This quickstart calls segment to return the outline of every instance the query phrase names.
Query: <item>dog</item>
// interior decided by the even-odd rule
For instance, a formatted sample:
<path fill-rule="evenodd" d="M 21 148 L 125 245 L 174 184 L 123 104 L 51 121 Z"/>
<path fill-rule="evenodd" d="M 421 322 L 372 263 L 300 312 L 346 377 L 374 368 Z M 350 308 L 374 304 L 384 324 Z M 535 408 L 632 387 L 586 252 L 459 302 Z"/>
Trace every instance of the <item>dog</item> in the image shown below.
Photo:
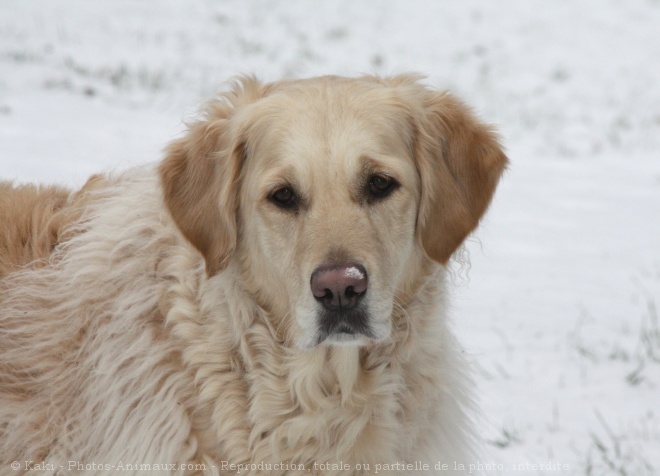
<path fill-rule="evenodd" d="M 19 475 L 38 470 L 43 474 L 371 474 L 460 473 L 476 456 L 469 369 L 447 322 L 446 265 L 486 211 L 508 160 L 494 131 L 451 94 L 431 89 L 415 74 L 389 77 L 326 77 L 265 83 L 249 76 L 238 78 L 206 107 L 167 148 L 162 163 L 94 177 L 79 191 L 4 185 L 0 190 L 0 274 L 0 467 Z"/>

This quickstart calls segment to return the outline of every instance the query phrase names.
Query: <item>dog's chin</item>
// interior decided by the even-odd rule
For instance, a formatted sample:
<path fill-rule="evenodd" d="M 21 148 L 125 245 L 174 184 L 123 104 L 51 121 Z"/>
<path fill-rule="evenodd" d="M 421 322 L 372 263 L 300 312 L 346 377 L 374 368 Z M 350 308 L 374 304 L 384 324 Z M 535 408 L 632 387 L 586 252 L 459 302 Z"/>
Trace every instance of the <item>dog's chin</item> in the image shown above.
<path fill-rule="evenodd" d="M 374 338 L 361 333 L 349 332 L 341 330 L 324 335 L 319 336 L 319 344 L 335 346 L 341 346 L 358 347 L 367 345 L 369 343 L 374 341 Z"/>

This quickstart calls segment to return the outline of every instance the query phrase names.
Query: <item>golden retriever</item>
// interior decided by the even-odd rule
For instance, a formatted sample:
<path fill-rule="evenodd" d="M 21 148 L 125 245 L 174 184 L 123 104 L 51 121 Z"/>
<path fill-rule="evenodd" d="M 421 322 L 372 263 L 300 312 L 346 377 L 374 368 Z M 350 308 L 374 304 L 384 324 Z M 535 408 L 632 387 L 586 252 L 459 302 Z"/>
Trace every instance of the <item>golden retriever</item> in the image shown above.
<path fill-rule="evenodd" d="M 246 76 L 209 104 L 183 137 L 171 143 L 159 167 L 142 167 L 114 176 L 96 177 L 81 192 L 2 186 L 0 193 L 0 472 L 51 474 L 403 474 L 450 473 L 474 463 L 469 374 L 446 318 L 445 265 L 486 211 L 507 161 L 494 133 L 453 96 L 424 86 L 415 75 L 388 77 L 325 77 L 265 84 Z"/>

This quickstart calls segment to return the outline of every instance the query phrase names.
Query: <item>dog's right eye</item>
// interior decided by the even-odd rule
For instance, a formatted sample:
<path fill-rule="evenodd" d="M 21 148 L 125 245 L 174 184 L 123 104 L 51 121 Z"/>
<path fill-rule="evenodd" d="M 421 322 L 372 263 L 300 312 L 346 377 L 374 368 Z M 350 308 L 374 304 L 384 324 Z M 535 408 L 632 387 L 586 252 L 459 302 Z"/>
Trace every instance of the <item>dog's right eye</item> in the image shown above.
<path fill-rule="evenodd" d="M 284 186 L 275 190 L 269 197 L 270 201 L 277 206 L 284 209 L 292 209 L 296 208 L 298 202 L 297 197 L 295 193 L 292 188 L 288 186 Z"/>

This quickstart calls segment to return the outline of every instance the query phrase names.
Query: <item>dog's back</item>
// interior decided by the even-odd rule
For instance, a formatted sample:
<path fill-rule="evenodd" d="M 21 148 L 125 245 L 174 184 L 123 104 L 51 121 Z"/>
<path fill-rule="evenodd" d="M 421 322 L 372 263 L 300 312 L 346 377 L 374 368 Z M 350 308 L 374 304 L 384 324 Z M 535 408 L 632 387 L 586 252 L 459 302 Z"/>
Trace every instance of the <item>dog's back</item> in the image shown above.
<path fill-rule="evenodd" d="M 46 264 L 56 246 L 65 239 L 72 225 L 80 218 L 86 205 L 93 196 L 89 193 L 99 188 L 105 183 L 106 179 L 100 175 L 93 175 L 78 192 L 73 192 L 61 186 L 48 186 L 28 184 L 15 185 L 10 182 L 0 182 L 0 279 L 8 274 L 28 266 L 36 268 Z"/>
<path fill-rule="evenodd" d="M 13 185 L 8 182 L 0 182 L 0 278 L 31 263 L 38 265 L 48 259 L 68 218 L 64 210 L 69 200 L 70 191 L 56 186 Z"/>

